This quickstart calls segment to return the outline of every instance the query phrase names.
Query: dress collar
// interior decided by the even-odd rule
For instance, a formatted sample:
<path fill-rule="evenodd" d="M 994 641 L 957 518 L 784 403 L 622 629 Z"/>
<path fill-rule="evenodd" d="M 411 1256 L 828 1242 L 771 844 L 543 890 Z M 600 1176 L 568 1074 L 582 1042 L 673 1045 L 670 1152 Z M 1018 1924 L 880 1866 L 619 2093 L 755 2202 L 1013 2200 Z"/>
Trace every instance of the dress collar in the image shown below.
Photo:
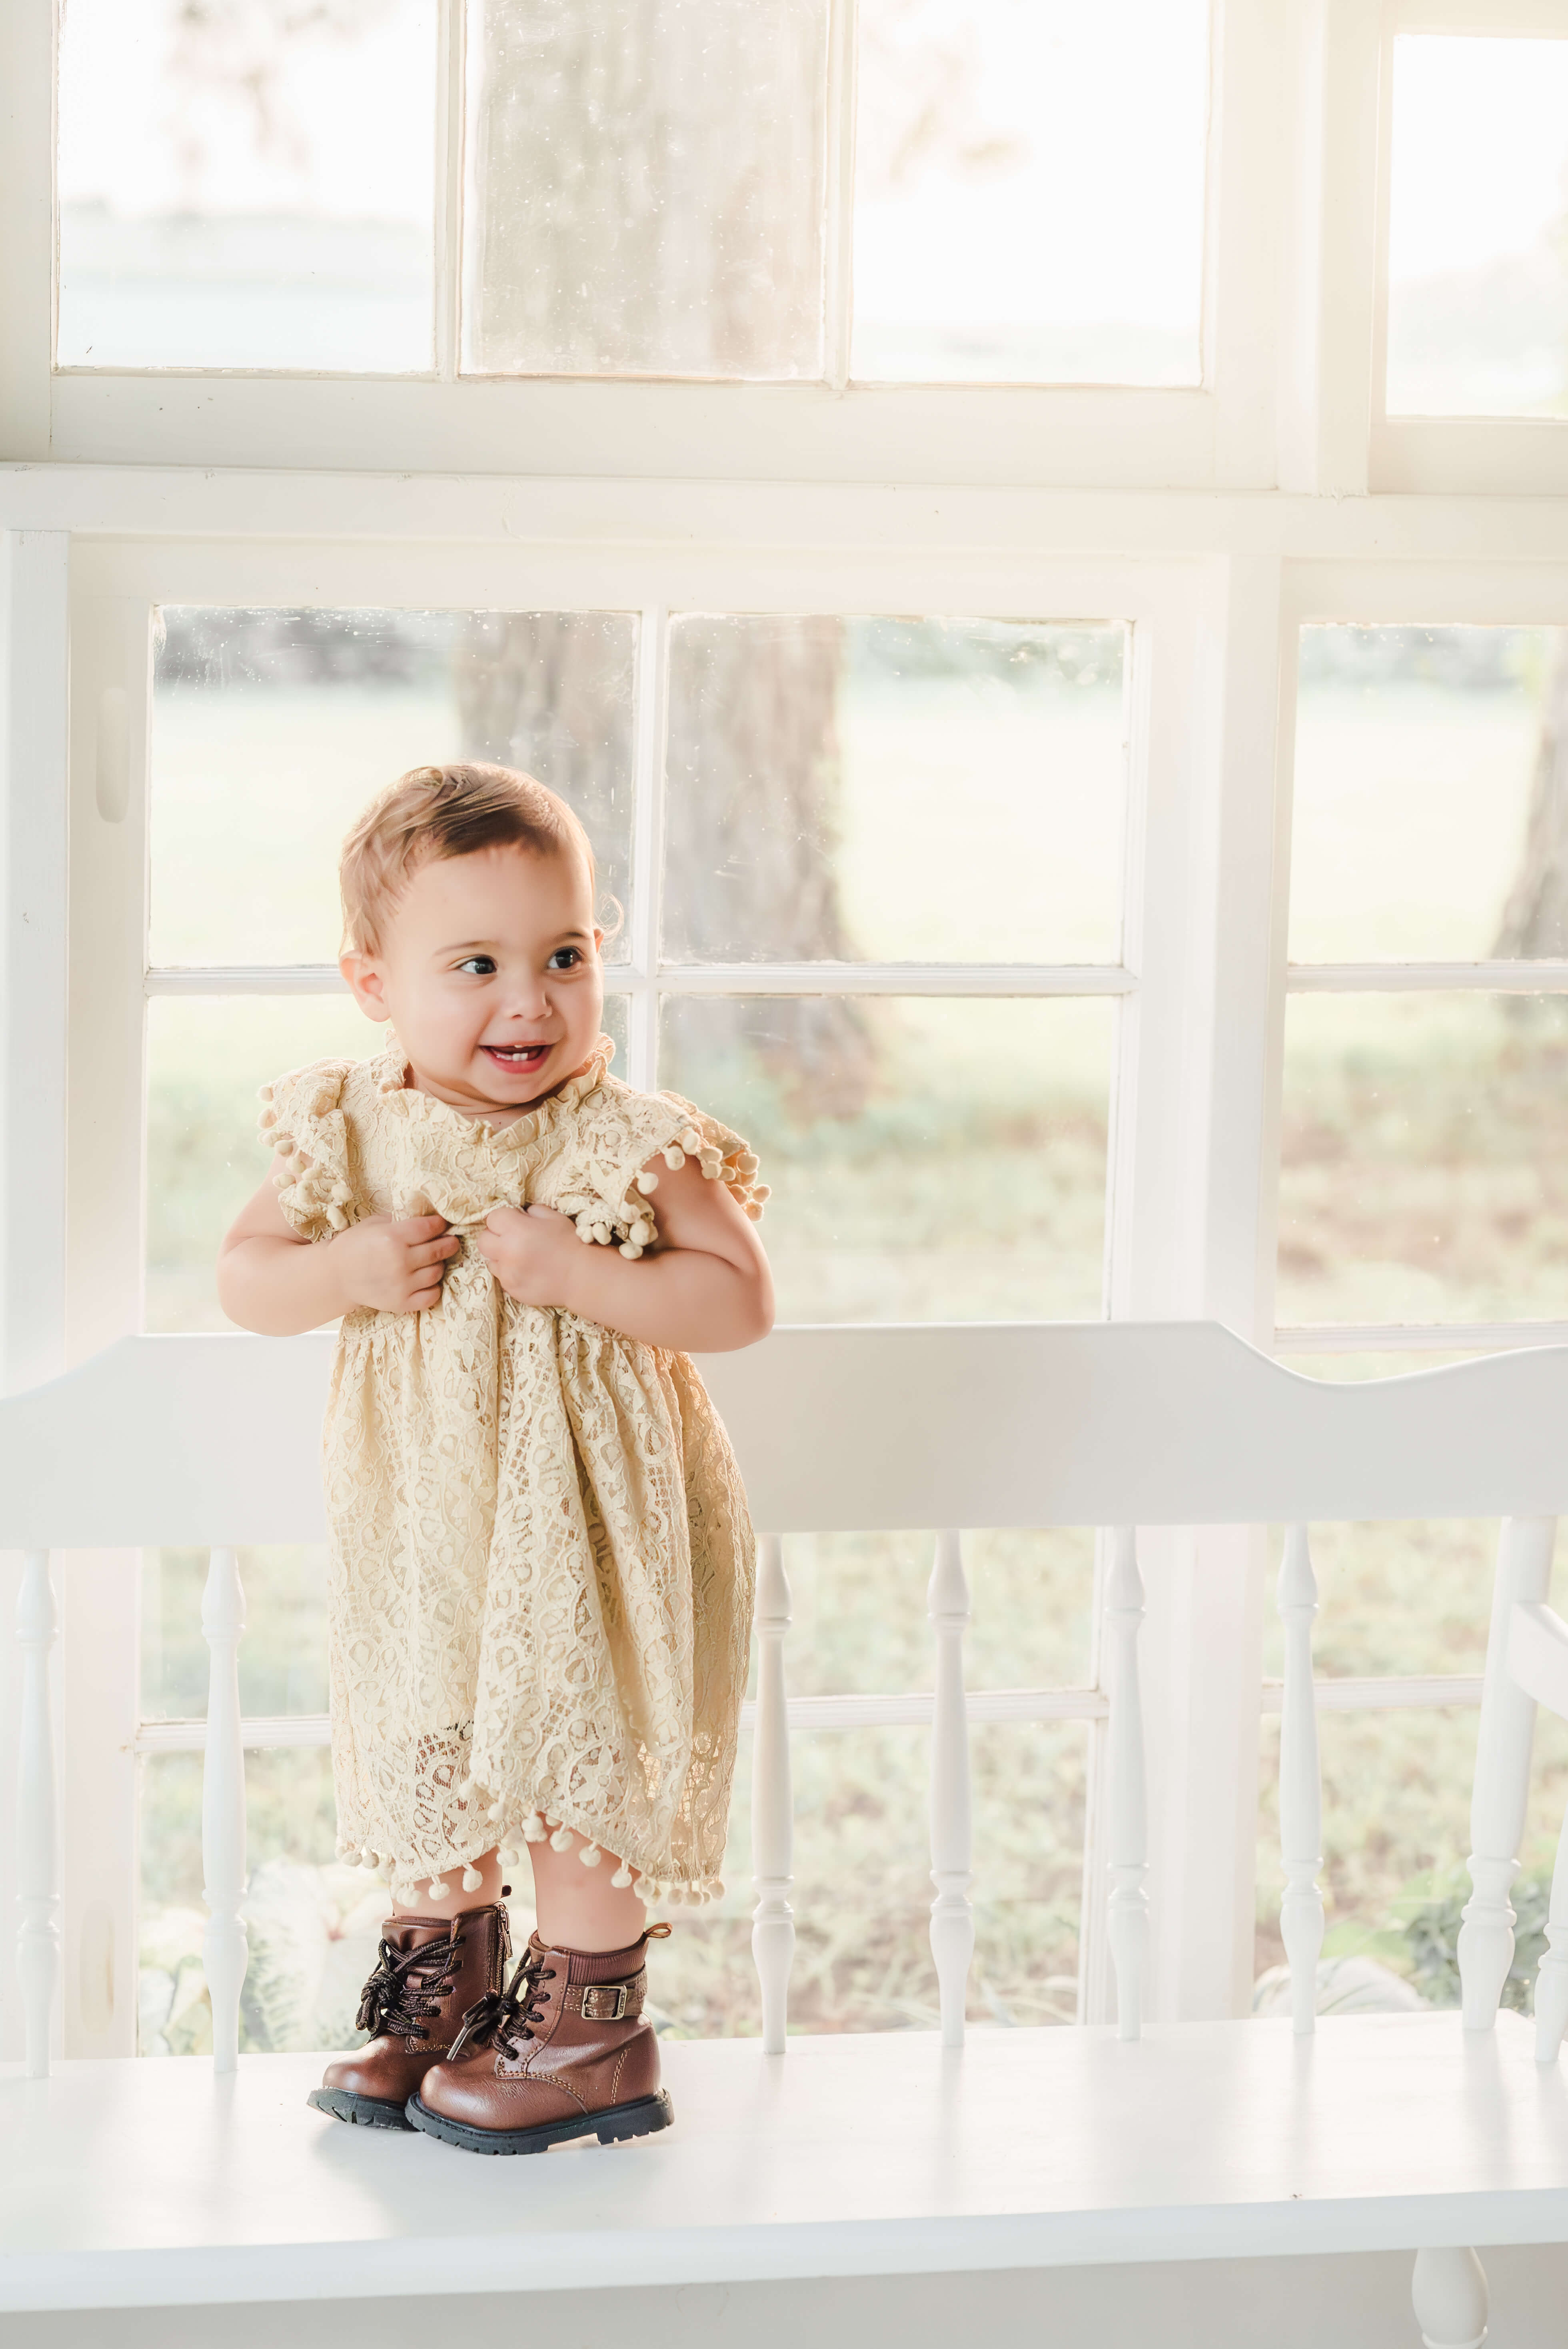
<path fill-rule="evenodd" d="M 500 1130 L 407 1084 L 407 1056 L 395 1036 L 371 1065 L 377 1090 L 401 1108 L 405 1114 L 436 1125 L 445 1125 L 468 1139 L 487 1141 L 502 1148 L 533 1138 L 543 1125 L 563 1111 L 573 1108 L 603 1082 L 616 1046 L 607 1034 L 601 1034 L 583 1068 L 565 1080 L 550 1096 Z"/>

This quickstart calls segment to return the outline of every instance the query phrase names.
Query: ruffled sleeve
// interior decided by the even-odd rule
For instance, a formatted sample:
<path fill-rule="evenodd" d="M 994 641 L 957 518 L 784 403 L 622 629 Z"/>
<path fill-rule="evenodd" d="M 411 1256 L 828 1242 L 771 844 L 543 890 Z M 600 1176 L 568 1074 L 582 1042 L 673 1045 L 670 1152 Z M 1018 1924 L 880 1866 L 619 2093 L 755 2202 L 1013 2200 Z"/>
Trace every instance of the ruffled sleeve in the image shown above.
<path fill-rule="evenodd" d="M 733 1131 L 676 1093 L 665 1092 L 658 1097 L 686 1115 L 687 1123 L 663 1151 L 667 1164 L 676 1169 L 687 1158 L 697 1161 L 706 1178 L 722 1181 L 747 1216 L 753 1221 L 759 1220 L 770 1189 L 758 1180 L 759 1162 L 746 1142 Z"/>
<path fill-rule="evenodd" d="M 348 1125 L 343 1104 L 344 1083 L 356 1062 L 333 1061 L 291 1072 L 261 1088 L 260 1138 L 284 1162 L 273 1175 L 283 1213 L 302 1237 L 314 1241 L 329 1239 L 354 1220 L 355 1197 L 350 1168 Z"/>
<path fill-rule="evenodd" d="M 624 1257 L 635 1259 L 658 1237 L 656 1202 L 658 1174 L 648 1163 L 661 1157 L 673 1171 L 692 1159 L 707 1179 L 722 1181 L 750 1219 L 758 1220 L 769 1190 L 758 1180 L 758 1161 L 742 1138 L 680 1096 L 672 1093 L 641 1094 L 613 1082 L 597 1087 L 583 1100 L 576 1150 L 570 1158 L 568 1174 L 552 1203 L 572 1218 L 583 1241 L 617 1247 Z"/>

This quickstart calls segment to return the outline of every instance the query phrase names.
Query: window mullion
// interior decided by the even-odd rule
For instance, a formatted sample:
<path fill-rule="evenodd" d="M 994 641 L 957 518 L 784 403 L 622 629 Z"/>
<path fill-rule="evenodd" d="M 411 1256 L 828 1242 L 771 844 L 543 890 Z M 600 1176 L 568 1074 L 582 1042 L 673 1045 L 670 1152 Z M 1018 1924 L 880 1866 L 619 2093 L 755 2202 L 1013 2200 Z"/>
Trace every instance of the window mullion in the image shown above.
<path fill-rule="evenodd" d="M 454 381 L 460 367 L 461 248 L 463 222 L 465 0 L 439 0 L 435 103 L 437 110 L 435 151 L 434 358 L 436 374 L 444 381 Z"/>
<path fill-rule="evenodd" d="M 651 1090 L 657 1081 L 659 998 L 655 978 L 661 926 L 663 813 L 665 755 L 665 723 L 668 658 L 668 612 L 658 605 L 643 610 L 638 636 L 630 930 L 632 968 L 627 1075 L 632 1085 Z"/>
<path fill-rule="evenodd" d="M 842 393 L 849 380 L 851 347 L 853 282 L 854 162 L 856 107 L 857 0 L 832 0 L 830 23 L 825 196 L 824 368 L 830 389 Z"/>

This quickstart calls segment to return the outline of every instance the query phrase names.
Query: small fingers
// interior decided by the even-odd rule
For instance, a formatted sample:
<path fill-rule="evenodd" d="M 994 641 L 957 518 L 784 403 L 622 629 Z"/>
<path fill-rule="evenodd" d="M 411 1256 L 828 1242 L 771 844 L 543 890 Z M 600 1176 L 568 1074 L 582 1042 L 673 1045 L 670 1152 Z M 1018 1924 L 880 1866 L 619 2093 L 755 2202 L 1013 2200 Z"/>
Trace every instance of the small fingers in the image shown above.
<path fill-rule="evenodd" d="M 428 1309 L 439 1302 L 442 1293 L 441 1286 L 438 1285 L 418 1290 L 409 1298 L 407 1310 L 418 1311 Z"/>
<path fill-rule="evenodd" d="M 462 1244 L 457 1235 L 449 1235 L 441 1238 L 411 1248 L 408 1260 L 411 1268 L 418 1269 L 448 1260 L 458 1253 Z"/>
<path fill-rule="evenodd" d="M 406 1241 L 416 1244 L 428 1240 L 448 1230 L 447 1218 L 432 1213 L 424 1215 L 407 1216 L 397 1221 L 393 1227 L 398 1236 Z"/>

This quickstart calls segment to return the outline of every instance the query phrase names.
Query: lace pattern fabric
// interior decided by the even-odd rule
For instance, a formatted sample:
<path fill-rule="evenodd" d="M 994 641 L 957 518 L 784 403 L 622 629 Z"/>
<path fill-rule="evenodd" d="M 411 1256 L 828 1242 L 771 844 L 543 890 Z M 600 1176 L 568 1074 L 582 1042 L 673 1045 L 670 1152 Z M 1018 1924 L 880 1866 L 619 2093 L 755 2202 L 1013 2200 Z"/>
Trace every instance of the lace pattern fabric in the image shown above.
<path fill-rule="evenodd" d="M 397 1897 L 412 1900 L 426 1879 L 562 1825 L 622 1859 L 647 1900 L 701 1902 L 717 1895 L 748 1643 L 755 1551 L 744 1492 L 727 1439 L 689 1358 L 505 1296 L 468 1237 L 496 1206 L 544 1202 L 573 1216 L 583 1239 L 638 1255 L 657 1230 L 656 1180 L 638 1174 L 660 1152 L 672 1165 L 692 1156 L 755 1217 L 767 1195 L 744 1142 L 677 1096 L 643 1094 L 608 1076 L 604 1038 L 586 1069 L 536 1111 L 498 1133 L 405 1086 L 402 1056 L 316 1063 L 264 1089 L 263 1135 L 282 1154 L 279 1203 L 301 1236 L 323 1242 L 366 1214 L 438 1211 L 465 1237 L 435 1309 L 412 1316 L 356 1309 L 342 1324 L 325 1428 L 333 1748 L 341 1849 L 388 1864 Z"/>

